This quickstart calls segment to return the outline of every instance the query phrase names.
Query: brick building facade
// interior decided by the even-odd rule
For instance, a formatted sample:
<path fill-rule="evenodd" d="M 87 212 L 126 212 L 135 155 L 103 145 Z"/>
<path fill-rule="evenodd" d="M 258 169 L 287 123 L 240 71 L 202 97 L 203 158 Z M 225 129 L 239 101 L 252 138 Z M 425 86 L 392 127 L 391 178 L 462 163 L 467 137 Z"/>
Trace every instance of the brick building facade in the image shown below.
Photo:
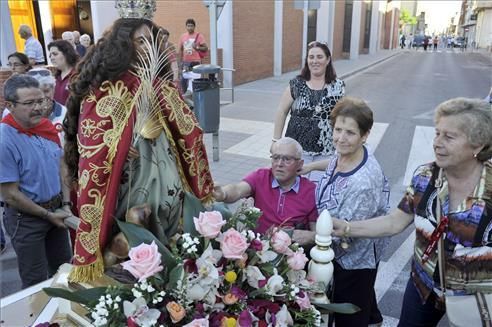
<path fill-rule="evenodd" d="M 333 59 L 354 59 L 361 55 L 375 52 L 382 48 L 394 48 L 398 46 L 399 1 L 386 0 L 382 1 L 355 1 L 351 0 L 339 1 L 317 1 L 289 0 L 282 1 L 268 0 L 257 1 L 251 0 L 227 0 L 217 21 L 217 44 L 218 64 L 226 68 L 234 68 L 233 81 L 235 85 L 267 77 L 301 69 L 308 42 L 316 40 L 327 43 L 332 51 Z M 210 46 L 211 29 L 208 10 L 203 1 L 158 0 L 154 21 L 165 28 L 170 32 L 170 40 L 177 45 L 180 35 L 186 31 L 185 22 L 187 18 L 194 18 L 197 24 L 196 30 L 202 33 Z M 89 20 L 92 24 L 91 32 L 96 40 L 117 17 L 113 1 L 103 1 L 91 0 L 89 7 L 86 0 L 84 10 L 89 12 Z M 45 19 L 48 13 L 41 10 L 35 20 L 39 23 L 38 30 L 47 32 L 49 19 Z M 43 36 L 45 46 L 51 41 L 50 34 L 45 32 Z M 224 77 L 226 86 L 233 80 L 229 75 Z M 314 27 L 314 33 L 307 30 Z M 11 19 L 2 15 L 1 19 Z M 6 62 L 2 53 L 2 63 Z M 37 1 L 31 1 L 35 7 Z M 77 0 L 70 0 L 77 4 Z"/>

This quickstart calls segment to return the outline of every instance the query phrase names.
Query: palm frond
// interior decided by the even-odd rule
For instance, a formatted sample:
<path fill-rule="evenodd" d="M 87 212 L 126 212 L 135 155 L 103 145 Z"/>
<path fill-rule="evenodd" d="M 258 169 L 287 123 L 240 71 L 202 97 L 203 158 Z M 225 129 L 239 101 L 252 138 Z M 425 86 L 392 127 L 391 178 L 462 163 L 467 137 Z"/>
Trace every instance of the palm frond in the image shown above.
<path fill-rule="evenodd" d="M 165 76 L 160 76 L 170 59 L 171 53 L 165 46 L 163 39 L 163 34 L 161 29 L 155 36 L 149 28 L 150 39 L 143 38 L 142 51 L 138 51 L 138 61 L 135 65 L 136 73 L 140 80 L 140 86 L 138 92 L 136 93 L 132 104 L 136 109 L 136 118 L 133 131 L 133 137 L 132 144 L 135 146 L 141 136 L 141 133 L 147 121 L 157 119 L 160 108 L 158 93 L 153 90 L 161 88 L 172 72 L 168 72 Z"/>

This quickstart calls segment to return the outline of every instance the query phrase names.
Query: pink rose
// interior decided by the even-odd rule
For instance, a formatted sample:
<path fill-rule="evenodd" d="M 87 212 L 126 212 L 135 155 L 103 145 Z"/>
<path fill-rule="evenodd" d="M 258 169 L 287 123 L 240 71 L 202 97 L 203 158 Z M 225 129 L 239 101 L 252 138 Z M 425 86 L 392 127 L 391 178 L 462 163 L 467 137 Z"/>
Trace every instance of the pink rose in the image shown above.
<path fill-rule="evenodd" d="M 200 212 L 199 218 L 193 218 L 196 230 L 204 237 L 210 239 L 217 237 L 220 232 L 222 227 L 226 222 L 223 218 L 220 212 L 216 211 L 209 212 Z"/>
<path fill-rule="evenodd" d="M 271 244 L 274 250 L 279 253 L 284 254 L 290 254 L 291 252 L 290 248 L 288 247 L 290 246 L 292 242 L 290 236 L 285 232 L 281 230 L 277 230 L 272 236 L 271 240 Z"/>
<path fill-rule="evenodd" d="M 209 327 L 209 320 L 205 318 L 200 318 L 202 319 L 196 319 L 189 323 L 183 326 L 184 327 Z"/>
<path fill-rule="evenodd" d="M 295 301 L 299 306 L 301 310 L 301 311 L 312 308 L 311 307 L 311 305 L 309 297 L 307 294 L 307 293 L 300 291 L 296 297 Z"/>
<path fill-rule="evenodd" d="M 288 257 L 287 262 L 289 266 L 292 270 L 300 270 L 304 269 L 305 265 L 306 264 L 308 260 L 302 248 L 298 249 L 295 253 L 293 253 Z"/>
<path fill-rule="evenodd" d="M 230 259 L 242 259 L 245 252 L 249 246 L 245 237 L 235 229 L 231 228 L 225 232 L 222 236 L 221 245 L 221 249 L 225 258 Z"/>
<path fill-rule="evenodd" d="M 150 245 L 143 243 L 137 247 L 131 248 L 129 252 L 129 256 L 130 260 L 122 263 L 121 264 L 124 269 L 129 271 L 132 275 L 142 281 L 147 278 L 161 271 L 164 267 L 160 265 L 161 263 L 161 255 L 158 251 L 158 248 L 154 241 Z"/>

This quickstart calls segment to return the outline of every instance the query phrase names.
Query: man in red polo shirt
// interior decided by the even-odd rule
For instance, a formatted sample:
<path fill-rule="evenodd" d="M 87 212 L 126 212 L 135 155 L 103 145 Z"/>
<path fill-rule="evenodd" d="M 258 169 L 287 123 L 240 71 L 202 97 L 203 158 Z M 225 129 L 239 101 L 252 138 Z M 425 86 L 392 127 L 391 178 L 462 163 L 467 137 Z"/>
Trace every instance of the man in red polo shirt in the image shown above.
<path fill-rule="evenodd" d="M 271 150 L 272 167 L 259 169 L 249 174 L 239 183 L 215 187 L 213 194 L 216 200 L 231 203 L 250 196 L 254 198 L 256 207 L 262 211 L 263 215 L 259 218 L 256 232 L 263 233 L 273 226 L 284 227 L 288 226 L 304 230 L 308 229 L 315 230 L 315 223 L 318 215 L 315 203 L 315 184 L 306 178 L 297 175 L 304 163 L 301 158 L 302 148 L 298 142 L 291 138 L 285 137 L 275 142 Z"/>

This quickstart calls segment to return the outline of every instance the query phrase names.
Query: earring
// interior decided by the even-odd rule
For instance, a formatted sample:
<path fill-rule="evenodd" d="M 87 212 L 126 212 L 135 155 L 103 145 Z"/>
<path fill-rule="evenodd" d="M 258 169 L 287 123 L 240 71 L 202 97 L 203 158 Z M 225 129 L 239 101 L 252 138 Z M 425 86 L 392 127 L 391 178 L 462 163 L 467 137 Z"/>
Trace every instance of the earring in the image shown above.
<path fill-rule="evenodd" d="M 474 154 L 474 156 L 472 157 L 477 158 L 477 155 L 479 154 Z"/>

